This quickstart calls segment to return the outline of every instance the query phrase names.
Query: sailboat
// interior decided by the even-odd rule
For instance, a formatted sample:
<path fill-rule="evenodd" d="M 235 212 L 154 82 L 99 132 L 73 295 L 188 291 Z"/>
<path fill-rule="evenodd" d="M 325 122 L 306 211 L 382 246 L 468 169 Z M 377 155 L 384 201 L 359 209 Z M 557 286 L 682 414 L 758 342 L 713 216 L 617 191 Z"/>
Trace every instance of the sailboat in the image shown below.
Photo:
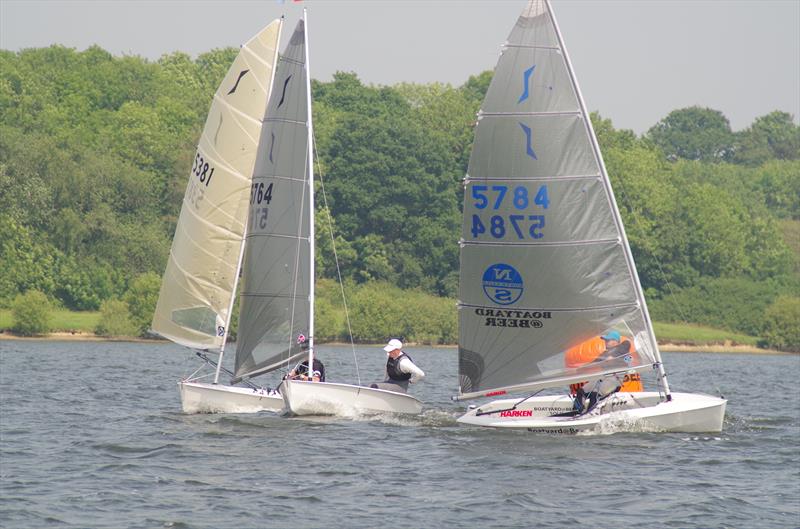
<path fill-rule="evenodd" d="M 244 240 L 253 193 L 253 176 L 258 167 L 257 156 L 265 150 L 265 115 L 273 81 L 283 20 L 276 19 L 243 45 L 214 96 L 194 159 L 151 327 L 153 332 L 183 346 L 197 350 L 198 355 L 216 368 L 213 373 L 213 383 L 204 381 L 209 375 L 197 375 L 207 364 L 179 383 L 183 412 L 252 412 L 281 409 L 283 402 L 279 394 L 251 383 L 249 387 L 222 385 L 219 381 L 244 249 Z M 209 353 L 219 353 L 216 362 L 208 357 Z"/>
<path fill-rule="evenodd" d="M 671 392 L 634 262 L 600 149 L 560 33 L 548 0 L 530 0 L 505 43 L 479 115 L 466 179 L 460 256 L 459 357 L 460 392 L 453 400 L 521 394 L 472 406 L 457 421 L 464 424 L 562 434 L 601 430 L 611 424 L 615 432 L 624 429 L 694 432 L 721 431 L 727 401 L 710 395 Z M 585 406 L 570 395 L 540 396 L 542 390 L 583 384 L 586 391 L 610 380 L 623 390 L 597 395 Z M 645 370 L 655 372 L 658 391 L 626 390 L 627 381 L 636 381 Z M 606 350 L 596 344 L 617 344 Z"/>
<path fill-rule="evenodd" d="M 291 76 L 276 75 L 275 85 L 284 87 L 280 101 L 294 86 L 296 115 L 278 120 L 284 130 L 274 134 L 276 145 L 282 139 L 292 143 L 296 171 L 289 173 L 279 167 L 264 178 L 254 178 L 254 186 L 271 191 L 277 207 L 296 211 L 299 216 L 290 220 L 278 210 L 275 214 L 280 220 L 265 233 L 250 232 L 245 263 L 246 278 L 242 306 L 240 325 L 250 329 L 269 329 L 266 334 L 259 332 L 240 334 L 237 350 L 236 373 L 245 372 L 252 376 L 277 368 L 285 357 L 307 356 L 307 366 L 314 366 L 314 260 L 315 250 L 314 225 L 313 138 L 307 26 L 303 42 L 293 36 L 292 42 L 296 47 L 293 62 L 299 70 Z M 279 386 L 286 415 L 349 415 L 384 413 L 417 414 L 422 410 L 422 402 L 408 394 L 353 384 L 285 379 Z M 242 354 L 244 365 L 239 364 L 240 352 L 253 351 L 250 358 Z M 251 212 L 251 217 L 257 222 L 261 214 Z M 278 193 L 290 191 L 292 195 L 286 198 Z M 283 349 L 290 343 L 293 350 L 287 352 Z M 299 175 L 286 179 L 286 174 Z M 300 178 L 300 166 L 304 169 Z"/>

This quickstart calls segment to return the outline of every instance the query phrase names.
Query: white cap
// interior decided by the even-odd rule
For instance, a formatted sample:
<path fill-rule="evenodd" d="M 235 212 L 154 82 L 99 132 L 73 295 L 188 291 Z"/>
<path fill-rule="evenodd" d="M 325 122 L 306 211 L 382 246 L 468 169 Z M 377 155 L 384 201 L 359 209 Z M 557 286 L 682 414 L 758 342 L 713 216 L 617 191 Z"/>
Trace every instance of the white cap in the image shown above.
<path fill-rule="evenodd" d="M 398 339 L 391 339 L 388 343 L 383 349 L 387 352 L 390 352 L 396 349 L 402 349 L 403 345 L 401 341 Z"/>

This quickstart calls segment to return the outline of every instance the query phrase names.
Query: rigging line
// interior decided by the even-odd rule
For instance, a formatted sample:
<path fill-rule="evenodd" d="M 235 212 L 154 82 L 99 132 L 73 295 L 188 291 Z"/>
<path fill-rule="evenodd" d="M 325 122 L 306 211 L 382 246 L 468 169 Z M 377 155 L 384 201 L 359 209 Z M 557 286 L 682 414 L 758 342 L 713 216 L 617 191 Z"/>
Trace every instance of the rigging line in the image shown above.
<path fill-rule="evenodd" d="M 294 324 L 296 308 L 297 294 L 297 290 L 299 278 L 299 263 L 301 240 L 301 236 L 303 221 L 303 212 L 305 207 L 309 207 L 306 201 L 306 189 L 309 187 L 303 184 L 300 204 L 300 208 L 297 229 L 295 258 L 293 276 L 293 280 L 291 302 L 291 313 L 288 337 L 288 343 L 286 363 L 286 368 L 288 371 L 292 356 L 291 352 L 294 338 Z M 307 156 L 304 165 L 304 175 L 309 174 Z M 312 279 L 310 287 L 310 295 L 313 295 L 314 283 Z M 313 372 L 313 366 L 309 364 L 308 369 L 309 374 Z M 313 318 L 314 314 L 308 314 L 309 318 Z M 313 171 L 311 177 L 313 186 Z M 309 258 L 314 259 L 313 254 Z M 311 242 L 309 236 L 309 246 Z"/>
<path fill-rule="evenodd" d="M 515 403 L 509 408 L 500 409 L 487 411 L 477 411 L 475 415 L 477 416 L 488 415 L 503 412 L 516 410 L 519 405 L 535 396 L 543 391 L 542 389 L 535 392 L 528 396 L 523 398 Z"/>
<path fill-rule="evenodd" d="M 297 287 L 300 277 L 300 244 L 302 244 L 303 218 L 303 213 L 308 205 L 306 201 L 306 190 L 309 186 L 304 185 L 302 194 L 300 196 L 300 212 L 298 216 L 297 231 L 295 236 L 297 240 L 294 256 L 294 271 L 292 279 L 292 298 L 291 309 L 292 313 L 289 319 L 289 341 L 286 358 L 286 370 L 289 371 L 289 365 L 292 360 L 292 343 L 294 339 L 294 317 L 297 306 Z M 303 167 L 303 175 L 309 175 L 307 155 Z M 309 296 L 314 296 L 314 281 L 311 281 Z M 308 372 L 310 373 L 314 370 L 314 366 L 308 365 Z M 311 185 L 314 186 L 314 175 L 312 171 L 311 178 Z M 315 314 L 309 314 L 308 317 L 313 318 Z M 311 236 L 308 239 L 310 248 L 311 242 Z M 310 259 L 314 259 L 313 254 Z M 304 332 L 308 333 L 308 328 Z"/>
<path fill-rule="evenodd" d="M 316 154 L 317 169 L 323 198 L 324 206 L 328 221 L 328 225 L 331 238 L 332 247 L 343 303 L 348 331 L 349 338 L 354 359 L 358 384 L 361 385 L 360 375 L 357 357 L 354 344 L 348 308 L 343 283 L 335 242 L 332 223 L 332 219 L 328 205 L 324 184 L 323 174 L 319 158 L 319 154 L 316 142 L 316 138 L 314 135 L 313 140 L 313 147 Z"/>

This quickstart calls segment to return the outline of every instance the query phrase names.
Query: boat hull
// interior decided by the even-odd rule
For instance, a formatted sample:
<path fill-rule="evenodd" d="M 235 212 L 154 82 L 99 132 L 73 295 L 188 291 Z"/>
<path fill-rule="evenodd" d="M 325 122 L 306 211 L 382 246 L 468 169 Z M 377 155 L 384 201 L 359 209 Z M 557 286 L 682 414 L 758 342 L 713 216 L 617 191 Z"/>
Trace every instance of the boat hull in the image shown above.
<path fill-rule="evenodd" d="M 672 400 L 668 402 L 662 400 L 658 392 L 638 392 L 634 393 L 616 393 L 601 403 L 588 414 L 575 417 L 559 417 L 555 415 L 572 411 L 572 399 L 567 396 L 545 396 L 531 398 L 513 407 L 523 399 L 505 399 L 493 401 L 470 410 L 458 419 L 458 423 L 487 427 L 524 429 L 535 432 L 555 434 L 574 434 L 586 432 L 653 431 L 684 432 L 718 432 L 722 430 L 726 400 L 708 395 L 681 393 L 672 393 Z"/>
<path fill-rule="evenodd" d="M 346 416 L 387 413 L 402 414 L 419 414 L 422 409 L 422 402 L 408 394 L 347 384 L 323 382 L 312 382 L 297 380 L 284 380 L 279 388 L 284 401 L 284 413 L 297 416 L 314 415 L 333 415 Z"/>
<path fill-rule="evenodd" d="M 262 389 L 255 389 L 197 382 L 181 381 L 179 384 L 183 413 L 254 413 L 264 411 L 280 412 L 283 408 L 283 400 L 279 393 Z"/>

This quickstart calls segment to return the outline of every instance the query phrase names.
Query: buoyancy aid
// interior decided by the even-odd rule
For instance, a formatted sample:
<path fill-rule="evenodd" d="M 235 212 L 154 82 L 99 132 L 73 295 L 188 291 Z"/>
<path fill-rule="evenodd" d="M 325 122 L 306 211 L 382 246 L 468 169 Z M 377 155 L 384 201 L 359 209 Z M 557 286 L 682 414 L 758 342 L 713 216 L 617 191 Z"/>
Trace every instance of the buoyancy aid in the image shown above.
<path fill-rule="evenodd" d="M 387 361 L 386 371 L 389 379 L 397 381 L 408 381 L 411 377 L 411 373 L 400 372 L 399 365 L 402 359 L 406 357 L 413 362 L 410 356 L 403 352 L 395 358 L 389 357 Z"/>
<path fill-rule="evenodd" d="M 575 368 L 592 362 L 597 359 L 600 355 L 606 351 L 606 342 L 598 336 L 585 341 L 569 349 L 565 353 L 565 367 L 570 368 Z M 643 391 L 643 387 L 640 374 L 638 373 L 626 374 L 622 381 L 621 392 L 638 392 Z M 633 342 L 625 337 L 623 337 L 622 342 L 629 342 L 630 346 L 628 351 L 632 358 L 632 364 L 638 365 L 638 355 L 636 355 Z M 570 384 L 570 391 L 574 395 L 578 387 L 582 386 L 584 383 Z"/>

